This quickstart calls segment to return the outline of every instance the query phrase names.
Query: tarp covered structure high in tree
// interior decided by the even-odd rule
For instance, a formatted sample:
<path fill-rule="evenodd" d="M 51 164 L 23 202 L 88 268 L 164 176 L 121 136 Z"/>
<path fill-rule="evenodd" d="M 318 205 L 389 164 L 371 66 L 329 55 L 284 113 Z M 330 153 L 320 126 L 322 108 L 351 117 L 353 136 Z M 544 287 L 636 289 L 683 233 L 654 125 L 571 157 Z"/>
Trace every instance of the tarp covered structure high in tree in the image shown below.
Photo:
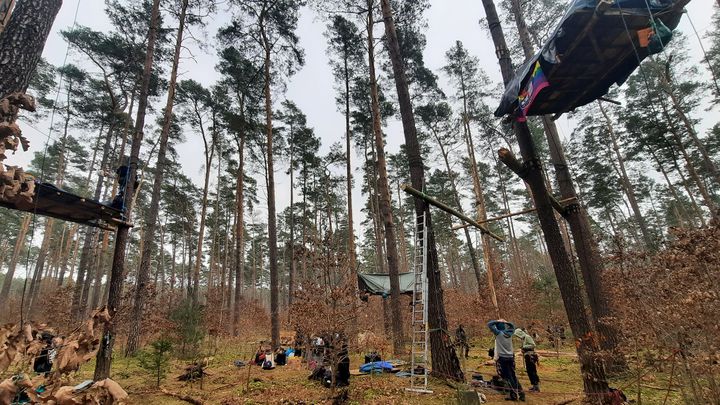
<path fill-rule="evenodd" d="M 358 274 L 358 287 L 361 292 L 365 292 L 371 295 L 376 295 L 389 296 L 391 292 L 390 287 L 390 278 L 389 274 Z M 399 273 L 399 278 L 400 294 L 413 294 L 413 289 L 414 277 L 413 273 Z"/>
<path fill-rule="evenodd" d="M 691 0 L 574 0 L 553 34 L 538 53 L 519 68 L 511 82 L 507 85 L 501 102 L 494 114 L 499 117 L 509 114 L 528 116 L 566 113 L 606 95 L 612 84 L 622 85 L 646 56 L 658 50 L 648 46 L 646 36 L 650 27 L 659 33 L 658 39 L 666 41 L 668 29 L 676 28 L 683 13 L 683 7 Z M 533 74 L 539 64 L 548 86 L 533 89 Z M 534 90 L 538 93 L 532 95 L 532 103 L 521 112 L 518 107 L 520 96 Z"/>
<path fill-rule="evenodd" d="M 123 218 L 122 212 L 110 206 L 91 199 L 79 196 L 58 188 L 51 184 L 36 182 L 33 203 L 26 206 L 18 206 L 11 202 L 0 200 L 0 206 L 12 209 L 29 212 L 39 215 L 46 216 L 90 226 L 104 228 L 114 228 Z"/>

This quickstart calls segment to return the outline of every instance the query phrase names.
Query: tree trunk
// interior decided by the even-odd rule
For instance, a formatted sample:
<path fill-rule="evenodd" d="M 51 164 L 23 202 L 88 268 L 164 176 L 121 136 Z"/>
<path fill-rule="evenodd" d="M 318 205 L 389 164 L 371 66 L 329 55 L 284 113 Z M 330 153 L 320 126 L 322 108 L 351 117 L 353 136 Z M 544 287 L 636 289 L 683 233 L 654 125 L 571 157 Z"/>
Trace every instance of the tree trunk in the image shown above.
<path fill-rule="evenodd" d="M 79 228 L 79 224 L 74 224 L 70 229 L 66 238 L 65 245 L 62 256 L 60 264 L 60 271 L 57 282 L 57 286 L 60 287 L 63 285 L 66 272 L 67 274 L 69 260 L 72 253 L 72 248 L 74 243 L 76 244 L 75 240 L 75 236 Z"/>
<path fill-rule="evenodd" d="M 640 209 L 635 192 L 634 187 L 630 181 L 625 167 L 624 160 L 622 156 L 615 131 L 609 116 L 601 102 L 598 101 L 599 108 L 606 122 L 606 126 L 610 137 L 611 145 L 618 163 L 619 172 L 621 183 L 627 197 L 643 238 L 644 243 L 647 249 L 651 251 L 656 250 L 657 246 L 651 235 L 645 218 Z"/>
<path fill-rule="evenodd" d="M 351 141 L 351 130 L 350 121 L 351 117 L 350 100 L 350 78 L 347 53 L 344 58 L 345 84 L 345 113 L 346 141 L 346 178 L 348 219 L 347 217 L 348 235 L 347 247 L 350 270 L 350 274 L 353 280 L 357 279 L 357 263 L 355 241 L 353 215 L 352 190 L 353 176 L 352 178 Z M 357 308 L 353 308 L 354 313 Z"/>
<path fill-rule="evenodd" d="M 667 70 L 665 74 L 661 74 L 661 80 L 667 89 L 666 91 L 670 97 L 674 108 L 680 117 L 693 143 L 699 152 L 705 165 L 705 169 L 709 171 L 717 186 L 720 186 L 720 174 L 707 149 L 703 143 L 699 138 L 692 123 L 682 107 L 678 98 L 672 88 L 670 74 Z"/>
<path fill-rule="evenodd" d="M 138 270 L 126 350 L 126 356 L 133 356 L 139 348 L 142 331 L 141 329 L 146 295 L 145 291 L 148 281 L 152 257 L 155 246 L 155 235 L 157 227 L 160 202 L 166 162 L 166 154 L 170 130 L 172 121 L 178 71 L 183 39 L 186 12 L 189 0 L 183 0 L 180 9 L 179 21 L 166 103 L 163 118 L 163 127 L 160 135 L 156 167 L 150 204 L 146 218 L 142 238 L 145 242 L 140 257 L 140 263 Z M 162 255 L 162 245 L 160 251 Z"/>
<path fill-rule="evenodd" d="M 83 317 L 85 309 L 85 302 L 83 299 L 83 290 L 86 280 L 90 278 L 91 274 L 92 251 L 94 247 L 98 232 L 98 228 L 89 228 L 85 230 L 80 256 L 80 262 L 78 267 L 77 276 L 73 290 L 72 311 L 75 320 L 79 320 Z M 104 179 L 103 170 L 106 167 L 109 156 L 112 139 L 112 135 L 116 127 L 112 123 L 108 128 L 105 138 L 100 166 L 101 170 L 98 170 L 98 178 L 94 194 L 94 199 L 99 200 L 101 196 Z"/>
<path fill-rule="evenodd" d="M 33 216 L 29 214 L 25 214 L 22 219 L 10 261 L 9 266 L 4 278 L 2 288 L 0 292 L 0 307 L 4 305 L 9 295 L 11 286 L 19 257 L 26 242 L 27 233 Z"/>
<path fill-rule="evenodd" d="M 290 166 L 289 170 L 290 180 L 290 207 L 289 205 L 290 213 L 289 246 L 289 269 L 288 292 L 288 309 L 293 305 L 293 296 L 295 288 L 295 221 L 294 198 L 294 178 L 295 164 L 294 147 L 290 144 Z M 294 143 L 294 133 L 292 124 L 291 123 L 290 132 L 290 140 L 291 144 Z M 290 317 L 290 311 L 288 311 L 288 317 Z"/>
<path fill-rule="evenodd" d="M 423 200 L 415 198 L 415 205 L 416 218 L 425 214 L 428 228 L 428 265 L 427 269 L 428 289 L 428 311 L 430 334 L 431 353 L 433 374 L 441 378 L 462 381 L 464 377 L 456 354 L 447 332 L 448 328 L 443 299 L 442 281 L 440 276 L 437 253 L 429 206 Z M 421 154 L 405 69 L 400 50 L 391 7 L 389 0 L 381 0 L 385 29 L 394 78 L 397 90 L 407 152 L 412 186 L 418 190 L 422 190 L 425 181 L 424 176 L 424 166 Z"/>
<path fill-rule="evenodd" d="M 203 193 L 201 206 L 200 221 L 198 235 L 198 239 L 196 247 L 196 254 L 193 273 L 193 279 L 192 294 L 193 302 L 197 304 L 200 296 L 199 292 L 200 288 L 200 274 L 202 266 L 203 256 L 203 249 L 204 235 L 206 223 L 206 217 L 208 202 L 210 175 L 212 160 L 212 152 L 206 149 L 206 166 Z M 211 149 L 214 148 L 214 145 L 210 145 Z M 216 130 L 213 127 L 213 132 Z"/>
<path fill-rule="evenodd" d="M 591 311 L 595 322 L 595 326 L 600 334 L 600 345 L 605 350 L 612 351 L 616 349 L 618 338 L 618 332 L 609 325 L 608 319 L 613 316 L 608 299 L 609 293 L 601 275 L 602 269 L 602 263 L 597 242 L 592 233 L 589 218 L 585 207 L 578 203 L 572 203 L 568 208 L 564 216 L 570 228 Z M 556 124 L 549 116 L 543 116 L 542 120 L 555 173 L 562 199 L 577 198 L 577 194 L 559 137 Z M 530 38 L 530 34 L 523 15 L 520 0 L 511 0 L 511 8 L 516 24 L 526 60 L 532 58 L 535 53 Z M 613 366 L 623 367 L 624 360 L 615 359 Z"/>
<path fill-rule="evenodd" d="M 271 344 L 274 349 L 278 347 L 280 330 L 279 319 L 279 288 L 277 254 L 277 233 L 276 216 L 274 170 L 272 112 L 272 104 L 270 84 L 271 80 L 271 50 L 272 44 L 270 43 L 262 21 L 261 20 L 260 27 L 265 54 L 264 65 L 264 88 L 266 120 L 267 173 L 268 215 L 268 240 L 269 244 L 270 288 L 271 326 Z"/>
<path fill-rule="evenodd" d="M 533 143 L 531 134 L 526 122 L 514 122 L 514 127 L 526 169 L 524 176 L 532 191 L 532 195 L 553 265 L 564 304 L 573 334 L 576 338 L 576 346 L 586 393 L 590 401 L 597 403 L 601 402 L 602 396 L 596 394 L 608 392 L 608 387 L 603 366 L 594 356 L 598 348 L 591 322 L 584 309 L 584 303 L 581 291 L 558 225 L 545 184 L 540 163 Z M 491 34 L 496 50 L 504 83 L 509 83 L 513 76 L 512 65 L 500 22 L 493 0 L 482 0 Z M 512 156 L 508 150 L 501 149 L 501 159 L 507 166 Z"/>
<path fill-rule="evenodd" d="M 477 218 L 481 221 L 487 220 L 487 216 L 483 189 L 480 181 L 477 164 L 474 151 L 474 146 L 470 129 L 466 104 L 464 99 L 464 113 L 462 118 L 464 127 L 464 135 L 471 166 L 470 167 L 477 214 Z M 495 287 L 494 264 L 492 258 L 492 245 L 489 236 L 484 233 L 481 235 L 483 255 L 491 301 L 497 319 L 500 319 L 500 314 Z M 477 280 L 479 291 L 481 288 L 481 280 L 479 277 Z M 463 83 L 463 95 L 465 91 Z"/>
<path fill-rule="evenodd" d="M 15 92 L 25 93 L 43 52 L 44 47 L 54 21 L 62 5 L 62 0 L 30 0 L 21 1 L 16 5 L 7 26 L 0 36 L 0 69 L 3 73 L 0 77 L 0 100 Z"/>
<path fill-rule="evenodd" d="M 52 239 L 55 219 L 50 217 L 46 218 L 46 219 L 41 246 L 35 263 L 35 267 L 28 292 L 28 307 L 32 313 L 32 311 L 35 305 L 35 300 L 40 288 L 40 283 L 43 277 L 43 273 L 45 269 L 45 264 L 50 247 L 50 244 Z"/>
<path fill-rule="evenodd" d="M 159 14 L 160 0 L 153 0 L 152 10 L 149 23 L 146 56 L 142 77 L 135 131 L 133 135 L 128 174 L 124 192 L 126 220 L 130 221 L 133 207 L 133 196 L 135 187 L 134 180 L 137 168 L 139 155 L 144 133 L 144 125 L 148 99 L 149 88 L 152 71 L 159 20 Z M 112 319 L 117 312 L 121 302 L 126 248 L 129 238 L 129 226 L 121 225 L 117 229 L 112 269 L 109 281 L 107 306 Z M 115 339 L 114 318 L 105 328 L 96 363 L 94 377 L 96 381 L 109 377 L 112 360 L 112 351 Z"/>
<path fill-rule="evenodd" d="M 374 26 L 373 11 L 373 0 L 368 0 L 368 57 L 370 77 L 370 85 L 374 139 L 375 143 L 377 173 L 378 171 L 377 186 L 380 206 L 385 232 L 385 245 L 391 291 L 390 299 L 393 336 L 393 351 L 395 355 L 400 355 L 403 350 L 404 341 L 403 320 L 401 313 L 397 242 L 391 204 L 383 137 L 378 92 L 378 86 L 376 81 L 373 30 Z"/>
<path fill-rule="evenodd" d="M 235 291 L 233 315 L 233 336 L 239 336 L 239 327 L 241 308 L 242 288 L 244 276 L 244 200 L 244 150 L 245 134 L 239 135 L 238 148 L 239 159 L 236 188 L 236 216 L 237 214 L 235 233 Z"/>
<path fill-rule="evenodd" d="M 452 173 L 451 167 L 449 162 L 448 153 L 439 136 L 435 130 L 432 130 L 433 135 L 438 144 L 450 181 L 456 206 L 459 212 L 464 213 L 462 207 L 459 191 L 458 191 L 455 177 Z M 481 297 L 485 294 L 481 290 L 481 284 L 482 276 L 476 253 L 470 233 L 469 227 L 464 227 L 463 229 L 474 272 L 475 277 L 478 287 L 478 293 Z M 497 305 L 497 300 L 494 288 L 491 291 L 491 300 L 495 308 L 496 312 L 499 312 Z M 457 281 L 455 278 L 454 282 L 457 287 Z"/>

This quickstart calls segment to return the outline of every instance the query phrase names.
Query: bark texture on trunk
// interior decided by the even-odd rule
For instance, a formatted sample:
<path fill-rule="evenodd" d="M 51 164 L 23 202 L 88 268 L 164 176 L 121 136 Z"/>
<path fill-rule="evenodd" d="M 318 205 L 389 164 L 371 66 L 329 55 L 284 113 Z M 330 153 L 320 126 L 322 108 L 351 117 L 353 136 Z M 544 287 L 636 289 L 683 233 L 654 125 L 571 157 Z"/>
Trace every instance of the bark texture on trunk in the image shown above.
<path fill-rule="evenodd" d="M 140 150 L 144 134 L 144 124 L 147 107 L 148 96 L 159 23 L 159 14 L 160 0 L 154 0 L 149 25 L 146 58 L 143 71 L 136 122 L 136 128 L 133 135 L 128 174 L 126 184 L 124 184 L 125 212 L 126 220 L 131 220 L 135 178 Z M 109 281 L 107 306 L 111 316 L 114 317 L 118 310 L 121 302 L 124 274 L 126 249 L 129 238 L 129 227 L 122 225 L 117 229 L 111 274 Z M 109 377 L 112 360 L 112 352 L 115 339 L 115 331 L 114 318 L 105 328 L 99 351 L 96 358 L 96 365 L 94 375 L 96 381 L 104 379 Z"/>
<path fill-rule="evenodd" d="M 57 15 L 62 5 L 62 0 L 23 0 L 16 5 L 9 22 L 0 36 L 0 83 L 0 100 L 15 92 L 25 92 L 43 52 L 47 38 Z"/>
<path fill-rule="evenodd" d="M 430 331 L 430 339 L 433 375 L 441 378 L 462 381 L 464 376 L 450 336 L 448 332 L 448 323 L 445 313 L 441 275 L 439 271 L 438 256 L 434 236 L 429 205 L 420 199 L 415 198 L 415 215 L 419 217 L 425 214 L 428 227 L 428 265 L 427 269 L 428 289 L 428 314 Z M 412 187 L 418 190 L 423 190 L 424 178 L 424 167 L 416 126 L 405 68 L 400 49 L 391 6 L 389 0 L 381 0 L 382 10 L 389 53 L 398 97 L 408 159 Z"/>

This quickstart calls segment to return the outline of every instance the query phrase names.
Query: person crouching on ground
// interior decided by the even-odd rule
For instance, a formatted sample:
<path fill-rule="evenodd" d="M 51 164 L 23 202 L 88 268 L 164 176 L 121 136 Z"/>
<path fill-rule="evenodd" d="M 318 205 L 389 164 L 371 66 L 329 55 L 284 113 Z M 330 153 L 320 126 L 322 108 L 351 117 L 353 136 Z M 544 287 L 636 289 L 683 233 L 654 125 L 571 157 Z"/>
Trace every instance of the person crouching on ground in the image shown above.
<path fill-rule="evenodd" d="M 525 395 L 516 376 L 512 338 L 515 328 L 513 324 L 502 319 L 498 320 L 493 320 L 488 323 L 488 327 L 495 336 L 495 346 L 494 350 L 495 354 L 497 367 L 500 372 L 501 376 L 508 384 L 510 388 L 510 395 L 505 400 L 518 401 L 516 400 L 525 401 Z"/>
<path fill-rule="evenodd" d="M 526 371 L 532 386 L 528 391 L 540 392 L 539 385 L 540 380 L 537 371 L 537 365 L 539 362 L 539 358 L 535 351 L 535 343 L 532 337 L 525 331 L 518 327 L 513 334 L 522 340 L 521 349 L 523 354 Z"/>

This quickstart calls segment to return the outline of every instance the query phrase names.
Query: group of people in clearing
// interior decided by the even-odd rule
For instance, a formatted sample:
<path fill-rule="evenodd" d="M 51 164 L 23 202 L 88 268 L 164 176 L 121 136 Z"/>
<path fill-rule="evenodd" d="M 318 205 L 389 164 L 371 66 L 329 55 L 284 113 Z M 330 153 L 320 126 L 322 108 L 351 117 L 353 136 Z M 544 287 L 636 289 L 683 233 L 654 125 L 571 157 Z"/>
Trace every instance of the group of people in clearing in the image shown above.
<path fill-rule="evenodd" d="M 519 338 L 521 344 L 521 349 L 527 374 L 531 385 L 530 392 L 540 392 L 540 381 L 537 370 L 539 358 L 535 350 L 536 343 L 531 335 L 521 328 L 517 328 L 510 322 L 503 319 L 489 321 L 487 325 L 494 336 L 494 347 L 487 352 L 493 358 L 498 374 L 505 383 L 509 396 L 505 399 L 512 401 L 525 401 L 525 394 L 516 375 L 515 356 L 514 352 L 513 337 Z M 460 348 L 460 355 L 469 356 L 469 344 L 463 325 L 459 325 L 456 331 L 456 346 Z"/>

